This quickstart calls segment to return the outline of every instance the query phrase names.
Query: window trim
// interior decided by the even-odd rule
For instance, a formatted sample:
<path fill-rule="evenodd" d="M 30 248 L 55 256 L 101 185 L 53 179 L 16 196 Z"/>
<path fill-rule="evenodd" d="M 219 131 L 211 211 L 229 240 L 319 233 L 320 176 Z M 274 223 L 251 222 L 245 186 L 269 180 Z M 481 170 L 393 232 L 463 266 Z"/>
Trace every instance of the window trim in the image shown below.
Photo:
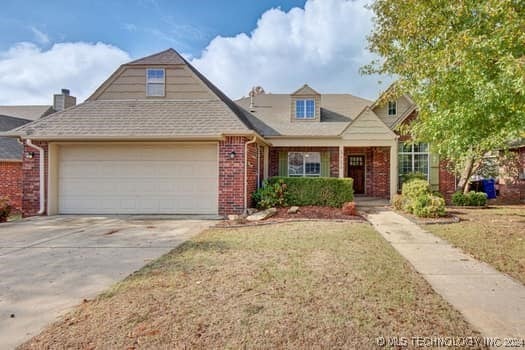
<path fill-rule="evenodd" d="M 295 116 L 294 114 L 295 119 L 300 120 L 311 120 L 316 119 L 316 106 L 315 99 L 311 98 L 302 98 L 300 99 L 295 99 Z M 297 111 L 298 112 L 297 104 L 300 100 L 304 102 L 303 114 L 304 112 L 304 117 L 298 117 Z M 307 103 L 308 101 L 312 101 L 313 105 L 313 114 L 310 118 L 307 114 Z"/>
<path fill-rule="evenodd" d="M 427 155 L 427 171 L 426 175 L 427 181 L 430 181 L 430 167 L 431 169 L 430 162 L 431 162 L 430 145 L 427 143 L 422 142 L 418 144 L 427 144 L 427 152 L 415 152 L 414 149 L 415 144 L 407 142 L 399 142 L 398 160 L 401 155 L 411 155 L 411 171 L 409 172 L 415 173 L 415 155 Z M 404 174 L 401 173 L 401 168 L 402 167 L 398 166 L 398 185 L 400 189 L 402 185 L 401 179 Z M 407 152 L 403 151 L 403 146 L 410 143 L 411 151 Z M 399 164 L 399 159 L 398 162 Z"/>
<path fill-rule="evenodd" d="M 387 108 L 387 115 L 390 116 L 397 116 L 397 101 L 388 101 Z M 391 113 L 391 110 L 395 111 L 393 112 L 395 113 Z M 392 106 L 394 107 L 391 107 Z"/>
<path fill-rule="evenodd" d="M 150 98 L 161 97 L 165 97 L 166 93 L 166 69 L 164 68 L 157 68 L 149 67 L 151 68 L 146 68 L 146 86 L 145 84 L 146 92 L 146 97 Z M 151 82 L 149 81 L 148 72 L 151 70 L 158 70 L 163 72 L 163 79 L 162 83 L 158 82 Z M 150 95 L 148 89 L 148 88 L 150 84 L 155 85 L 162 85 L 163 89 L 162 90 L 162 94 L 160 95 Z"/>
<path fill-rule="evenodd" d="M 312 152 L 294 151 L 291 151 L 287 152 L 287 176 L 290 177 L 321 177 L 321 166 L 322 161 L 321 152 Z M 290 155 L 294 153 L 297 153 L 302 154 L 303 158 L 303 170 L 302 174 L 290 174 Z M 318 154 L 319 158 L 319 173 L 317 174 L 306 174 L 306 159 L 305 154 Z"/>

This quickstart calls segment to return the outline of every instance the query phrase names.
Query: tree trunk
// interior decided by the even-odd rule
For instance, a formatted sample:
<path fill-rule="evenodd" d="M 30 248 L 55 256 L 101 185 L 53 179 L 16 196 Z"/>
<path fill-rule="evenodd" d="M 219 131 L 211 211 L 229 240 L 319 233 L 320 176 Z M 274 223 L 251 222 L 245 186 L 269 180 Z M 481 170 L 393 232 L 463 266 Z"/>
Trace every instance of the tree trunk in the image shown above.
<path fill-rule="evenodd" d="M 458 185 L 458 191 L 465 193 L 469 192 L 468 191 L 468 183 L 473 171 L 474 165 L 474 157 L 470 156 L 466 160 L 464 168 L 461 174 L 461 176 Z"/>

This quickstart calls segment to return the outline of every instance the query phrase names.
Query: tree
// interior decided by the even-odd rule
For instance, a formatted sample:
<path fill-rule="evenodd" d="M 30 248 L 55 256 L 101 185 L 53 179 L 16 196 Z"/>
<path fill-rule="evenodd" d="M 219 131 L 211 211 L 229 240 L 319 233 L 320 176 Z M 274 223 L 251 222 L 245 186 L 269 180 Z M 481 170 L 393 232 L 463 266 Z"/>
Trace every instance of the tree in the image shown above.
<path fill-rule="evenodd" d="M 397 80 L 392 89 L 383 97 L 385 101 L 403 93 L 409 93 L 418 105 L 419 111 L 418 118 L 407 128 L 414 139 L 431 143 L 434 150 L 454 163 L 464 165 L 459 186 L 464 186 L 482 157 L 487 151 L 504 148 L 508 141 L 519 137 L 525 131 L 525 0 L 406 0 L 402 1 L 376 0 L 371 7 L 375 14 L 375 25 L 368 39 L 369 49 L 381 57 L 361 69 L 366 74 L 392 74 Z"/>

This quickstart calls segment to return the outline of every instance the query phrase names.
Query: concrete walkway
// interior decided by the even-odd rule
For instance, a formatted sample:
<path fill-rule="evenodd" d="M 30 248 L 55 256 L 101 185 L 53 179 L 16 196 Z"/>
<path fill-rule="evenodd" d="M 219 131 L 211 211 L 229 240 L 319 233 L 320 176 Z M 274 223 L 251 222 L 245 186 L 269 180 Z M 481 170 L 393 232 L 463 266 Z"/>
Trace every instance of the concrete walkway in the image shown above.
<path fill-rule="evenodd" d="M 497 271 L 487 264 L 483 263 L 464 253 L 460 249 L 454 248 L 447 242 L 427 232 L 404 217 L 389 210 L 379 210 L 368 214 L 368 218 L 376 230 L 403 256 L 413 265 L 440 295 L 462 313 L 466 320 L 481 332 L 483 336 L 492 337 L 512 337 L 525 338 L 525 286 L 509 277 Z"/>

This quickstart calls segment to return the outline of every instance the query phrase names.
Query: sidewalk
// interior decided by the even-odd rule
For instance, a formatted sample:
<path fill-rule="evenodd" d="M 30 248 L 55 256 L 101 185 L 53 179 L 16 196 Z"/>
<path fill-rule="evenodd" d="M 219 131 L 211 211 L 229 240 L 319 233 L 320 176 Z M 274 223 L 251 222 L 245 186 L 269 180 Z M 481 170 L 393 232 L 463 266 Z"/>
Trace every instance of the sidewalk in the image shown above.
<path fill-rule="evenodd" d="M 411 263 L 414 267 L 431 285 L 435 291 L 462 313 L 465 318 L 486 337 L 512 337 L 525 338 L 525 286 L 496 270 L 487 264 L 481 262 L 464 253 L 460 249 L 454 248 L 447 242 L 427 232 L 407 219 L 389 210 L 374 211 L 368 214 L 368 219 L 379 233 L 403 256 Z"/>

